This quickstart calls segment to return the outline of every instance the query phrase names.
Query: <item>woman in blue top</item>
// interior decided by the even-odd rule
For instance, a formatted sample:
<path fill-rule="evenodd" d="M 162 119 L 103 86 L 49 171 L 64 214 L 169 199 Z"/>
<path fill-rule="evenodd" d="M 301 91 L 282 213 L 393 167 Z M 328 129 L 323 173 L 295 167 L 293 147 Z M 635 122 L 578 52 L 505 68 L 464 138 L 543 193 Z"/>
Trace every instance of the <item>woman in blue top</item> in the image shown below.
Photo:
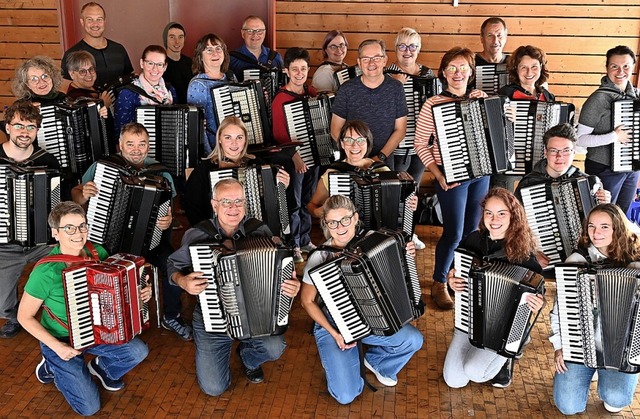
<path fill-rule="evenodd" d="M 187 102 L 192 105 L 200 106 L 204 108 L 206 123 L 206 138 L 204 144 L 205 155 L 209 155 L 215 146 L 217 126 L 213 108 L 213 103 L 210 89 L 228 82 L 236 82 L 233 72 L 229 71 L 229 55 L 227 47 L 223 40 L 215 34 L 209 33 L 201 38 L 196 45 L 193 61 L 193 70 L 196 74 L 189 84 L 187 94 Z"/>
<path fill-rule="evenodd" d="M 119 92 L 118 97 L 115 103 L 115 111 L 114 122 L 115 138 L 119 138 L 121 128 L 128 123 L 135 121 L 135 111 L 139 106 L 146 105 L 169 105 L 173 103 L 176 93 L 173 87 L 166 85 L 162 77 L 166 69 L 166 62 L 167 58 L 166 51 L 162 46 L 156 45 L 150 45 L 144 49 L 140 63 L 142 71 L 139 77 L 133 81 L 129 88 L 125 88 Z"/>

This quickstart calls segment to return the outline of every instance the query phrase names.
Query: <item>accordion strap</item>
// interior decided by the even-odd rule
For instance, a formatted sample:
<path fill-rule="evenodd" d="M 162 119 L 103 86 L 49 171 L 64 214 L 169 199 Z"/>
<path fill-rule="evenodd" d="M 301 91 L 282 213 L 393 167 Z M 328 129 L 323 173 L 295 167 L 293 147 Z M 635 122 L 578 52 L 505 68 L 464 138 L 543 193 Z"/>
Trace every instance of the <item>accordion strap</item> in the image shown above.
<path fill-rule="evenodd" d="M 64 329 L 68 331 L 69 329 L 68 325 L 65 324 L 59 317 L 54 314 L 48 306 L 44 305 L 43 304 L 43 309 L 49 316 L 52 319 L 62 326 Z"/>
<path fill-rule="evenodd" d="M 61 255 L 52 255 L 46 256 L 41 259 L 36 263 L 36 267 L 41 264 L 53 262 L 59 262 L 71 264 L 71 265 L 91 261 L 98 261 L 99 257 L 97 251 L 91 242 L 86 242 L 85 246 L 90 251 L 90 256 L 86 257 L 60 254 Z"/>
<path fill-rule="evenodd" d="M 364 383 L 371 391 L 376 392 L 379 390 L 369 382 L 366 377 L 366 369 L 364 363 L 365 358 L 364 357 L 364 350 L 363 345 L 361 340 L 360 339 L 357 343 L 357 348 L 359 356 L 360 368 L 360 374 L 364 382 Z"/>

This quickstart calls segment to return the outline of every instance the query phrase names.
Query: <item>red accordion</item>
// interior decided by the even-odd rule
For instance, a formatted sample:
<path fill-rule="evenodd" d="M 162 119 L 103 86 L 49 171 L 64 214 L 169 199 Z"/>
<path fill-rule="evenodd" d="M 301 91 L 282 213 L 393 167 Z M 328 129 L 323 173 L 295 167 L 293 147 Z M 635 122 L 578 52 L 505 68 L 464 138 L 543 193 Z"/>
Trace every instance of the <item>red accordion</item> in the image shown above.
<path fill-rule="evenodd" d="M 149 304 L 140 302 L 138 287 L 145 284 L 147 275 L 152 279 L 156 274 L 155 267 L 146 263 L 143 257 L 120 253 L 112 256 L 101 262 L 88 262 L 66 268 L 62 273 L 63 283 L 67 305 L 67 318 L 71 346 L 77 350 L 100 344 L 124 344 L 149 327 Z"/>

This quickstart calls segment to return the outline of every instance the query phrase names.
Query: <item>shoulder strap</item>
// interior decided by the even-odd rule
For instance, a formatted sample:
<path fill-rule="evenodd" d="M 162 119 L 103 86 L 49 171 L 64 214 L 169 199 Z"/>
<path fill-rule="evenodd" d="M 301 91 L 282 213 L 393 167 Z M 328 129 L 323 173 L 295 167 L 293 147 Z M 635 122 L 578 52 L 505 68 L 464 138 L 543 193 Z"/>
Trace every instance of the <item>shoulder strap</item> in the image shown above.
<path fill-rule="evenodd" d="M 201 231 L 205 233 L 212 238 L 220 239 L 219 238 L 219 233 L 209 219 L 207 219 L 200 222 L 193 227 L 196 228 Z"/>
<path fill-rule="evenodd" d="M 63 322 L 59 317 L 54 314 L 48 306 L 44 305 L 43 304 L 43 309 L 49 316 L 52 319 L 62 326 L 64 329 L 68 331 L 69 329 L 68 325 Z"/>
<path fill-rule="evenodd" d="M 99 261 L 99 257 L 98 253 L 96 249 L 92 243 L 87 241 L 85 247 L 89 250 L 90 256 L 88 257 L 77 256 L 67 255 L 62 254 L 45 256 L 38 261 L 35 266 L 38 266 L 45 263 L 55 262 L 59 262 L 72 264 L 76 264 L 91 261 Z"/>
<path fill-rule="evenodd" d="M 145 97 L 161 105 L 164 104 L 155 97 L 149 94 L 143 89 L 133 84 L 128 84 L 123 87 L 123 89 L 127 89 L 139 94 L 140 95 Z"/>
<path fill-rule="evenodd" d="M 267 60 L 267 66 L 271 67 L 273 61 L 276 57 L 277 55 L 277 51 L 273 50 L 270 50 Z"/>
<path fill-rule="evenodd" d="M 263 222 L 255 218 L 248 218 L 245 222 L 244 226 L 245 234 L 248 237 L 251 233 L 255 231 L 263 225 Z"/>
<path fill-rule="evenodd" d="M 238 51 L 231 51 L 229 55 L 240 60 L 244 62 L 252 64 L 259 68 L 263 69 L 264 70 L 269 70 L 269 68 L 262 63 L 261 63 L 254 57 L 246 55 Z"/>

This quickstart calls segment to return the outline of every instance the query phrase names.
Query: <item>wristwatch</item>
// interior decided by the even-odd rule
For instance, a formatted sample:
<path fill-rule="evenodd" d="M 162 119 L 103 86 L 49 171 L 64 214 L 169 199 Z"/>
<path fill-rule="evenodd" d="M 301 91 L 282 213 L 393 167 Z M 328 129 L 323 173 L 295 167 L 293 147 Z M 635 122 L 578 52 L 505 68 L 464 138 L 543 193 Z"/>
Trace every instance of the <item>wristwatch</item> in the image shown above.
<path fill-rule="evenodd" d="M 380 152 L 379 152 L 377 156 L 377 157 L 381 162 L 385 162 L 387 158 L 387 157 L 384 153 Z"/>

